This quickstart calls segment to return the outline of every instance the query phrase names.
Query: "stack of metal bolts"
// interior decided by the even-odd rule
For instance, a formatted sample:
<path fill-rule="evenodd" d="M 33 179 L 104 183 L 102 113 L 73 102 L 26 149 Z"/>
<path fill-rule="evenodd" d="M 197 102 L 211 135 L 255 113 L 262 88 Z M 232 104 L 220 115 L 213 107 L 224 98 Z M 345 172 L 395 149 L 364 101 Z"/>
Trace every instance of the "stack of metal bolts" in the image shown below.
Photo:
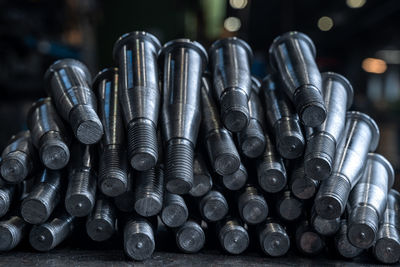
<path fill-rule="evenodd" d="M 310 38 L 300 32 L 289 32 L 275 39 L 269 50 L 271 73 L 261 81 L 251 75 L 252 50 L 246 42 L 234 37 L 216 41 L 207 52 L 199 43 L 186 39 L 173 40 L 162 46 L 155 36 L 145 32 L 132 32 L 119 37 L 113 51 L 115 66 L 101 71 L 93 80 L 86 66 L 75 59 L 62 59 L 51 65 L 44 76 L 48 98 L 40 99 L 33 104 L 27 116 L 28 129 L 13 136 L 1 155 L 0 214 L 0 251 L 7 251 L 16 247 L 26 235 L 32 247 L 39 251 L 50 251 L 73 234 L 76 217 L 86 217 L 86 232 L 91 239 L 101 242 L 119 234 L 125 253 L 132 259 L 145 260 L 153 254 L 157 233 L 163 229 L 174 237 L 160 242 L 175 242 L 178 249 L 186 253 L 197 253 L 210 240 L 217 239 L 221 248 L 231 254 L 242 254 L 253 241 L 267 256 L 283 257 L 292 245 L 305 255 L 315 255 L 327 249 L 336 251 L 345 258 L 353 258 L 368 248 L 383 263 L 396 263 L 400 258 L 399 220 L 400 194 L 392 189 L 394 174 L 391 164 L 382 156 L 374 152 L 379 142 L 379 130 L 374 120 L 364 113 L 349 111 L 353 98 L 353 88 L 345 77 L 333 72 L 320 73 L 315 62 L 316 50 Z"/>

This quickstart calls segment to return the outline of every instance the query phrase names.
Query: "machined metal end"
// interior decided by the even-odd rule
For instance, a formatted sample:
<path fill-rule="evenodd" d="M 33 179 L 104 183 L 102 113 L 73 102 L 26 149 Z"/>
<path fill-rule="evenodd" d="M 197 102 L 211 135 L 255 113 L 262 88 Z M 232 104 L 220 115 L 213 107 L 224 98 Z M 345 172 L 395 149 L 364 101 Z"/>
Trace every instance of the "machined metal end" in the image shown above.
<path fill-rule="evenodd" d="M 276 221 L 267 219 L 265 223 L 260 224 L 257 228 L 258 236 L 259 243 L 263 251 L 266 255 L 274 257 L 278 257 L 282 256 L 286 254 L 290 247 L 290 239 L 284 227 Z"/>
<path fill-rule="evenodd" d="M 95 204 L 96 184 L 96 178 L 93 173 L 89 170 L 78 170 L 71 173 L 70 174 L 68 186 L 65 199 L 65 207 L 69 214 L 73 216 L 79 217 L 83 217 L 89 215 L 93 208 Z"/>
<path fill-rule="evenodd" d="M 39 225 L 35 225 L 31 230 L 29 236 L 29 241 L 31 245 L 35 250 L 42 251 L 48 251 L 54 248 L 62 242 L 69 236 L 71 235 L 73 228 L 73 224 L 74 218 L 65 212 L 56 216 L 47 222 L 43 224 Z"/>
<path fill-rule="evenodd" d="M 210 133 L 206 136 L 206 144 L 208 153 L 210 160 L 213 165 L 215 171 L 220 175 L 228 175 L 232 174 L 238 170 L 240 166 L 240 157 L 232 138 L 231 134 L 225 129 L 221 129 Z"/>
<path fill-rule="evenodd" d="M 379 217 L 376 211 L 372 207 L 368 206 L 359 206 L 353 209 L 348 220 L 348 238 L 351 243 L 355 246 L 359 248 L 366 249 L 372 246 L 374 241 L 375 241 L 378 230 Z"/>
<path fill-rule="evenodd" d="M 45 169 L 39 181 L 39 183 L 34 186 L 32 190 L 26 198 L 22 201 L 21 206 L 21 215 L 25 221 L 31 224 L 40 224 L 46 222 L 59 202 L 61 197 L 62 188 L 62 174 L 60 171 L 52 170 Z"/>
<path fill-rule="evenodd" d="M 278 213 L 282 219 L 289 221 L 293 221 L 299 218 L 300 218 L 301 215 L 303 211 L 303 202 L 295 197 L 291 191 L 289 190 L 285 190 L 278 199 L 276 203 L 276 208 Z"/>
<path fill-rule="evenodd" d="M 318 192 L 315 199 L 315 209 L 319 216 L 326 219 L 332 219 L 339 218 L 343 213 L 345 209 L 349 194 L 351 189 L 351 185 L 347 179 L 341 175 L 333 173 L 328 179 L 324 180 L 321 184 Z"/>
<path fill-rule="evenodd" d="M 314 127 L 321 125 L 325 120 L 327 113 L 321 90 L 322 82 L 321 75 L 315 61 L 316 52 L 315 47 L 311 39 L 303 33 L 297 32 L 288 32 L 276 38 L 271 46 L 269 50 L 270 58 L 272 67 L 278 72 L 286 93 L 295 105 L 302 122 L 307 126 Z M 294 69 L 293 66 L 299 66 Z"/>
<path fill-rule="evenodd" d="M 0 221 L 0 251 L 9 251 L 15 248 L 20 242 L 25 235 L 27 226 L 26 222 L 20 217 L 18 216 L 11 216 L 11 217 L 5 220 Z"/>
<path fill-rule="evenodd" d="M 98 199 L 94 208 L 90 215 L 88 217 L 86 223 L 86 229 L 87 233 L 92 240 L 97 241 L 104 241 L 108 239 L 113 235 L 115 231 L 116 219 L 116 213 L 115 208 L 113 204 L 110 200 L 103 197 Z"/>
<path fill-rule="evenodd" d="M 202 228 L 196 221 L 192 220 L 188 220 L 181 226 L 175 231 L 175 236 L 177 245 L 180 250 L 186 253 L 196 253 L 202 249 L 205 243 L 205 234 Z"/>
<path fill-rule="evenodd" d="M 191 189 L 193 185 L 193 165 L 194 151 L 193 144 L 189 141 L 185 139 L 177 138 L 169 141 L 167 145 L 166 158 L 166 188 L 170 193 L 177 194 L 184 194 L 188 193 Z"/>
<path fill-rule="evenodd" d="M 89 85 L 91 84 L 91 76 L 86 66 L 79 61 L 72 59 L 63 59 L 55 62 L 49 67 L 45 75 L 45 80 L 51 96 L 59 113 L 65 120 L 69 121 L 75 136 L 82 144 L 93 144 L 99 142 L 103 134 L 103 126 L 96 112 L 97 107 L 96 98 Z"/>
<path fill-rule="evenodd" d="M 319 184 L 319 182 L 308 177 L 305 173 L 303 162 L 302 160 L 297 162 L 293 170 L 292 171 L 290 182 L 290 187 L 293 194 L 298 198 L 304 200 L 311 199 L 317 192 Z"/>
<path fill-rule="evenodd" d="M 146 217 L 157 215 L 161 211 L 163 206 L 164 182 L 164 174 L 163 169 L 160 165 L 147 171 L 137 173 L 134 184 L 135 207 L 135 211 L 140 215 Z"/>
<path fill-rule="evenodd" d="M 56 170 L 64 168 L 68 164 L 70 156 L 69 145 L 71 140 L 69 134 L 51 101 L 51 98 L 41 98 L 32 105 L 28 113 L 27 120 L 28 127 L 30 131 L 33 144 L 39 151 L 40 159 L 47 168 Z"/>
<path fill-rule="evenodd" d="M 238 190 L 243 187 L 246 183 L 248 178 L 248 174 L 246 169 L 244 165 L 241 163 L 238 170 L 232 174 L 223 176 L 222 178 L 223 184 L 227 189 L 232 190 Z"/>
<path fill-rule="evenodd" d="M 123 232 L 124 244 L 124 250 L 127 255 L 132 259 L 141 261 L 150 258 L 154 251 L 155 247 L 155 238 L 154 234 L 153 227 L 150 222 L 143 218 L 134 216 L 126 222 Z"/>
<path fill-rule="evenodd" d="M 158 158 L 157 128 L 155 124 L 151 121 L 147 119 L 138 119 L 133 121 L 127 126 L 128 130 L 128 147 L 129 159 L 131 166 L 135 169 L 139 171 L 143 171 L 148 170 L 156 165 Z"/>
<path fill-rule="evenodd" d="M 304 254 L 309 255 L 315 255 L 320 253 L 325 247 L 325 241 L 322 236 L 317 233 L 310 225 L 308 221 L 303 221 L 296 229 L 295 235 L 296 243 L 298 250 Z"/>
<path fill-rule="evenodd" d="M 261 124 L 256 119 L 250 119 L 249 123 L 245 130 L 239 133 L 239 141 L 241 150 L 246 157 L 251 158 L 256 158 L 260 156 L 263 152 L 265 148 L 265 138 Z"/>
<path fill-rule="evenodd" d="M 8 212 L 16 193 L 16 187 L 13 185 L 8 184 L 4 183 L 0 178 L 0 217 L 2 217 Z M 1 162 L 1 158 L 0 160 Z"/>
<path fill-rule="evenodd" d="M 265 149 L 262 156 L 257 161 L 257 173 L 258 183 L 263 190 L 269 193 L 275 193 L 281 191 L 285 187 L 287 183 L 287 179 L 286 170 L 282 159 L 276 150 L 275 146 L 267 133 L 265 136 L 266 144 Z"/>
<path fill-rule="evenodd" d="M 169 193 L 165 193 L 164 200 L 163 208 L 161 214 L 161 218 L 165 225 L 172 228 L 181 226 L 182 225 L 187 221 L 189 213 L 188 209 L 184 200 L 181 196 L 174 194 Z"/>
<path fill-rule="evenodd" d="M 98 181 L 101 192 L 107 196 L 112 197 L 116 197 L 126 192 L 128 185 L 128 180 L 127 176 L 128 168 L 127 164 L 126 151 L 122 146 L 118 145 L 111 145 L 104 148 L 100 157 L 99 172 Z"/>
<path fill-rule="evenodd" d="M 281 156 L 287 159 L 294 159 L 299 157 L 303 154 L 305 147 L 305 140 L 302 133 L 299 123 L 295 117 L 285 117 L 276 122 L 274 127 L 275 131 L 276 146 L 278 151 Z"/>
<path fill-rule="evenodd" d="M 269 211 L 267 203 L 264 197 L 258 190 L 256 187 L 250 185 L 245 187 L 243 192 L 239 195 L 238 200 L 238 207 L 239 213 L 241 217 L 246 223 L 251 224 L 256 224 L 260 223 L 266 219 Z"/>
<path fill-rule="evenodd" d="M 394 226 L 386 224 L 387 225 L 382 225 L 378 233 L 376 241 L 373 248 L 373 253 L 376 259 L 383 263 L 387 264 L 391 264 L 399 262 L 400 257 L 400 236 L 398 230 Z"/>
<path fill-rule="evenodd" d="M 228 218 L 224 220 L 217 223 L 217 234 L 221 245 L 224 250 L 231 254 L 241 254 L 246 250 L 249 245 L 250 239 L 249 241 L 249 236 L 247 230 L 243 226 L 242 222 L 238 219 L 234 218 Z"/>
<path fill-rule="evenodd" d="M 340 218 L 330 219 L 325 219 L 320 216 L 314 211 L 313 212 L 311 218 L 311 223 L 313 227 L 320 235 L 327 236 L 331 236 L 333 235 L 339 230 L 340 226 Z"/>
<path fill-rule="evenodd" d="M 364 250 L 359 248 L 352 245 L 348 239 L 347 232 L 347 221 L 346 219 L 342 219 L 340 223 L 340 228 L 338 232 L 336 234 L 334 238 L 335 247 L 340 255 L 346 258 L 353 258 L 359 255 Z"/>
<path fill-rule="evenodd" d="M 15 184 L 20 182 L 27 178 L 31 174 L 34 169 L 36 161 L 35 162 L 36 152 L 31 141 L 30 131 L 23 131 L 11 137 L 9 143 L 3 151 L 1 156 L 2 158 L 0 169 L 1 175 L 6 182 Z"/>
<path fill-rule="evenodd" d="M 189 192 L 190 195 L 194 197 L 199 197 L 203 196 L 208 193 L 211 189 L 213 185 L 212 177 L 211 176 L 207 167 L 207 165 L 201 153 L 196 153 L 194 157 L 193 170 L 194 176 L 192 189 Z"/>
<path fill-rule="evenodd" d="M 251 91 L 251 81 L 250 66 L 252 58 L 252 51 L 248 44 L 239 38 L 232 37 L 219 40 L 213 43 L 209 50 L 212 72 L 213 72 L 214 92 L 220 103 L 221 119 L 226 128 L 230 131 L 235 132 L 239 132 L 245 129 L 249 122 L 250 117 L 248 103 Z"/>
<path fill-rule="evenodd" d="M 202 197 L 199 203 L 199 209 L 201 214 L 204 219 L 204 220 L 212 222 L 218 221 L 224 218 L 227 214 L 229 210 L 229 207 L 226 199 L 220 192 L 213 190 L 209 191 L 206 195 Z"/>
<path fill-rule="evenodd" d="M 127 191 L 124 193 L 114 198 L 114 203 L 118 210 L 123 211 L 121 212 L 129 213 L 133 212 L 135 207 L 134 203 L 135 199 L 134 190 L 133 186 L 134 182 L 131 173 L 128 173 L 127 180 Z"/>
<path fill-rule="evenodd" d="M 324 180 L 328 178 L 332 171 L 333 163 L 335 155 L 336 147 L 336 142 L 331 135 L 324 132 L 318 132 L 311 137 L 308 141 L 304 158 L 304 166 L 307 176 L 313 179 L 318 180 Z"/>

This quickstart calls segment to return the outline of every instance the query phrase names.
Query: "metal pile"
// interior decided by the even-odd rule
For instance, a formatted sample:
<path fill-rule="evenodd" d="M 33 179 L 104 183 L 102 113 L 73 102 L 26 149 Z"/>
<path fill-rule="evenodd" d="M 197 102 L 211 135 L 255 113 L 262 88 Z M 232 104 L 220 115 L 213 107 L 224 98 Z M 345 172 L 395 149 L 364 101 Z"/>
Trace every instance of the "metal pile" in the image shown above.
<path fill-rule="evenodd" d="M 352 104 L 353 88 L 345 77 L 333 72 L 320 73 L 315 62 L 316 51 L 313 43 L 304 33 L 290 32 L 275 39 L 269 50 L 272 72 L 260 82 L 250 74 L 252 51 L 248 44 L 237 38 L 228 38 L 216 41 L 207 52 L 199 43 L 185 39 L 172 40 L 162 47 L 156 37 L 146 32 L 134 32 L 121 36 L 114 46 L 113 54 L 116 67 L 103 70 L 93 80 L 86 66 L 77 60 L 63 58 L 50 66 L 45 76 L 48 98 L 38 100 L 32 106 L 27 117 L 28 130 L 15 134 L 1 154 L 0 223 L 0 251 L 15 249 L 26 234 L 33 248 L 40 251 L 51 250 L 72 235 L 75 217 L 87 217 L 86 232 L 94 241 L 104 241 L 119 232 L 125 253 L 134 260 L 148 259 L 154 251 L 156 230 L 166 226 L 174 236 L 177 248 L 186 253 L 197 253 L 211 237 L 215 236 L 226 253 L 240 254 L 248 248 L 251 239 L 269 256 L 283 256 L 293 245 L 303 254 L 313 255 L 333 246 L 342 257 L 353 258 L 370 247 L 377 259 L 386 263 L 398 262 L 400 256 L 399 221 L 400 194 L 392 189 L 394 174 L 391 164 L 382 156 L 374 153 L 379 141 L 379 130 L 373 119 L 358 111 L 347 111 Z"/>

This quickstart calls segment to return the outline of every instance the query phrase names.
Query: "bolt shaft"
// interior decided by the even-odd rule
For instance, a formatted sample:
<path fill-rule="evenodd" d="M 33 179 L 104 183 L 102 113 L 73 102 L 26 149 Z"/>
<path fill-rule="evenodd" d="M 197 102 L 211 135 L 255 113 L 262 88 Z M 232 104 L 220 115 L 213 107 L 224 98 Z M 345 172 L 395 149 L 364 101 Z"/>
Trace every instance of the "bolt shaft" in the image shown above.
<path fill-rule="evenodd" d="M 267 221 L 261 224 L 257 227 L 258 239 L 260 245 L 262 249 L 265 254 L 274 257 L 278 257 L 282 256 L 286 254 L 290 247 L 290 239 L 288 235 L 284 226 L 277 221 L 271 218 L 268 218 Z"/>
<path fill-rule="evenodd" d="M 352 245 L 348 239 L 348 234 L 347 221 L 346 219 L 342 219 L 340 223 L 340 227 L 334 238 L 334 240 L 335 246 L 340 255 L 346 258 L 353 258 L 359 255 L 363 250 Z"/>
<path fill-rule="evenodd" d="M 134 211 L 135 207 L 134 203 L 135 201 L 134 189 L 133 186 L 134 182 L 131 173 L 128 173 L 127 180 L 127 191 L 124 193 L 114 198 L 114 203 L 118 210 L 119 210 L 126 213 L 130 213 Z"/>
<path fill-rule="evenodd" d="M 264 196 L 260 193 L 256 187 L 251 185 L 247 185 L 239 196 L 237 200 L 239 213 L 241 217 L 246 223 L 251 224 L 256 224 L 260 223 L 266 219 L 268 215 L 268 206 Z"/>
<path fill-rule="evenodd" d="M 218 191 L 214 190 L 211 190 L 211 191 L 201 198 L 199 202 L 199 207 L 200 213 L 203 219 L 207 221 L 213 222 L 218 221 L 224 218 L 227 214 L 229 210 L 228 204 L 226 199 L 223 194 Z"/>
<path fill-rule="evenodd" d="M 51 98 L 42 98 L 35 102 L 30 109 L 27 117 L 28 127 L 30 131 L 33 144 L 38 150 L 40 158 L 43 163 L 47 168 L 56 170 L 64 168 L 68 164 L 70 156 L 69 146 L 71 141 L 71 139 L 63 123 L 51 101 Z"/>
<path fill-rule="evenodd" d="M 276 202 L 276 208 L 278 213 L 281 218 L 287 221 L 293 221 L 299 219 L 303 211 L 304 206 L 302 201 L 296 198 L 293 194 L 289 189 L 285 189 L 279 196 Z"/>
<path fill-rule="evenodd" d="M 233 174 L 225 175 L 222 178 L 223 185 L 228 189 L 231 190 L 238 190 L 243 187 L 246 183 L 248 178 L 248 174 L 244 164 L 240 163 L 239 169 L 235 172 Z"/>
<path fill-rule="evenodd" d="M 46 222 L 59 202 L 61 197 L 63 176 L 61 171 L 45 169 L 37 184 L 33 188 L 27 197 L 22 201 L 21 206 L 21 214 L 25 221 L 31 224 L 41 224 Z"/>
<path fill-rule="evenodd" d="M 204 231 L 201 226 L 197 221 L 191 219 L 187 221 L 181 226 L 175 230 L 175 237 L 178 248 L 182 251 L 186 253 L 196 253 L 204 247 L 205 241 L 205 235 Z"/>
<path fill-rule="evenodd" d="M 165 193 L 164 200 L 163 208 L 161 214 L 161 218 L 165 225 L 169 227 L 178 227 L 182 225 L 187 221 L 189 213 L 187 206 L 183 198 L 177 194 Z"/>
<path fill-rule="evenodd" d="M 104 197 L 97 198 L 97 200 L 94 208 L 91 213 L 88 217 L 86 223 L 86 229 L 87 233 L 92 240 L 97 241 L 104 241 L 108 239 L 113 235 L 115 231 L 116 219 L 116 213 L 115 208 L 112 202 L 108 199 Z"/>
<path fill-rule="evenodd" d="M 8 212 L 13 201 L 16 196 L 16 189 L 15 185 L 6 184 L 0 177 L 0 217 L 2 217 Z"/>
<path fill-rule="evenodd" d="M 249 244 L 249 236 L 241 221 L 235 218 L 226 218 L 226 219 L 217 223 L 217 234 L 221 245 L 224 250 L 231 254 L 240 254 L 246 250 Z"/>
<path fill-rule="evenodd" d="M 304 169 L 304 163 L 302 159 L 297 161 L 296 162 L 294 168 L 293 168 L 290 180 L 290 186 L 291 190 L 296 197 L 303 200 L 311 199 L 317 192 L 319 184 L 319 182 L 308 177 L 305 172 Z"/>
<path fill-rule="evenodd" d="M 299 251 L 307 255 L 314 255 L 318 254 L 323 250 L 325 246 L 325 242 L 322 236 L 317 233 L 311 226 L 309 222 L 306 220 L 300 223 L 297 227 L 295 233 L 296 244 Z"/>
<path fill-rule="evenodd" d="M 0 247 L 0 251 L 7 251 L 11 250 L 17 246 L 23 238 L 25 235 L 27 231 L 27 224 L 21 217 L 17 216 L 10 216 L 10 217 L 4 220 L 0 221 L 0 234 L 1 238 Z"/>
<path fill-rule="evenodd" d="M 195 153 L 193 167 L 194 178 L 193 181 L 193 186 L 191 190 L 189 192 L 190 195 L 194 197 L 199 197 L 203 196 L 208 193 L 211 189 L 213 185 L 213 182 L 206 163 L 201 153 Z"/>
<path fill-rule="evenodd" d="M 55 62 L 49 67 L 45 75 L 45 80 L 49 89 L 49 95 L 51 96 L 60 115 L 64 120 L 68 121 L 72 128 L 75 136 L 82 144 L 93 144 L 98 142 L 101 138 L 103 134 L 103 126 L 96 112 L 97 108 L 96 97 L 89 85 L 91 82 L 91 76 L 86 66 L 79 61 L 72 59 L 63 59 Z"/>

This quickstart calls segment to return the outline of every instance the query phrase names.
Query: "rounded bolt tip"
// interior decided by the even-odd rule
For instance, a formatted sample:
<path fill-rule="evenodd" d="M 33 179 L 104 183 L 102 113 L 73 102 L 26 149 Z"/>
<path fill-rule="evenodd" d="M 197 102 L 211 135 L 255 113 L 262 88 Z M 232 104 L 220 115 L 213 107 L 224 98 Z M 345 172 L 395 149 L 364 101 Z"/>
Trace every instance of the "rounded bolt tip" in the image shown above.
<path fill-rule="evenodd" d="M 140 215 L 146 217 L 148 217 L 156 215 L 161 211 L 162 207 L 162 202 L 158 197 L 152 196 L 146 196 L 137 200 L 135 203 L 135 211 Z"/>
<path fill-rule="evenodd" d="M 248 104 L 248 97 L 243 91 L 239 90 L 230 90 L 224 94 L 221 98 L 221 119 L 224 125 L 229 131 L 234 132 L 239 132 L 245 129 L 249 123 L 250 118 Z"/>
<path fill-rule="evenodd" d="M 43 223 L 48 219 L 51 214 L 50 214 L 48 209 L 47 208 L 46 203 L 44 203 L 38 199 L 26 198 L 21 205 L 21 214 L 24 220 L 29 223 L 32 224 L 38 224 Z"/>
<path fill-rule="evenodd" d="M 305 161 L 304 165 L 306 174 L 308 177 L 311 177 L 316 180 L 323 180 L 328 178 L 332 171 L 332 162 L 326 158 L 320 157 L 316 157 L 309 160 L 305 160 Z"/>
<path fill-rule="evenodd" d="M 80 217 L 82 217 L 87 216 L 91 211 L 94 205 L 94 204 L 91 199 L 86 196 L 87 195 L 74 194 L 65 199 L 65 205 L 67 212 L 73 216 Z"/>
<path fill-rule="evenodd" d="M 114 228 L 113 225 L 106 221 L 102 219 L 95 219 L 87 222 L 86 226 L 87 232 L 90 238 L 95 241 L 100 241 L 98 242 L 104 241 L 110 238 L 114 232 Z"/>
<path fill-rule="evenodd" d="M 285 187 L 287 182 L 285 174 L 280 171 L 281 170 L 273 169 L 265 169 L 264 171 L 263 169 L 261 175 L 258 176 L 258 180 L 259 184 L 263 190 L 269 193 L 276 193 L 280 191 Z"/>
<path fill-rule="evenodd" d="M 231 253 L 232 254 L 240 254 L 246 250 L 249 244 L 249 237 L 247 232 L 244 228 L 240 226 L 240 228 L 236 229 L 234 229 L 226 233 L 223 238 L 223 246 L 227 252 Z"/>
<path fill-rule="evenodd" d="M 278 149 L 280 155 L 285 158 L 288 159 L 294 159 L 300 157 L 303 153 L 305 145 L 304 140 L 304 138 L 298 134 L 294 132 L 282 132 L 277 137 L 277 151 Z"/>
<path fill-rule="evenodd" d="M 43 163 L 47 168 L 54 170 L 58 170 L 63 168 L 68 164 L 70 157 L 70 152 L 68 147 L 65 143 L 60 140 L 52 140 L 47 142 L 41 146 L 40 151 L 40 156 Z"/>
<path fill-rule="evenodd" d="M 108 196 L 112 197 L 116 197 L 126 192 L 127 188 L 127 184 L 125 176 L 124 178 L 120 177 L 120 175 L 115 174 L 114 176 L 110 176 L 102 181 L 100 185 L 100 186 L 102 193 Z"/>
<path fill-rule="evenodd" d="M 243 220 L 250 224 L 256 224 L 260 223 L 265 220 L 268 215 L 268 207 L 266 202 L 262 199 L 255 198 L 250 201 L 249 201 L 243 206 L 242 211 Z"/>
<path fill-rule="evenodd" d="M 161 218 L 164 223 L 165 224 L 170 227 L 178 227 L 185 223 L 188 217 L 188 210 L 186 206 L 178 205 L 179 204 L 175 204 L 171 205 L 165 206 L 161 213 Z"/>
<path fill-rule="evenodd" d="M 341 201 L 338 199 L 332 196 L 324 196 L 317 199 L 316 198 L 315 205 L 316 211 L 320 217 L 327 219 L 332 219 L 339 218 L 341 215 L 344 208 Z"/>
<path fill-rule="evenodd" d="M 193 222 L 186 222 L 186 224 L 184 225 L 177 231 L 176 236 L 176 241 L 179 248 L 183 251 L 187 253 L 195 253 L 202 249 L 205 243 L 205 234 L 203 230 L 197 223 Z"/>
<path fill-rule="evenodd" d="M 94 144 L 98 142 L 101 138 L 103 134 L 103 128 L 101 123 L 99 120 L 95 120 L 91 121 L 89 120 L 87 121 L 82 121 L 77 127 L 75 131 L 75 135 L 79 141 L 83 143 L 84 144 Z"/>
<path fill-rule="evenodd" d="M 5 157 L 2 162 L 0 171 L 2 176 L 5 181 L 12 183 L 18 183 L 26 178 L 28 174 L 29 170 L 28 163 L 28 159 L 26 155 L 24 153 L 17 151 L 18 152 L 13 154 L 16 156 Z"/>
<path fill-rule="evenodd" d="M 316 254 L 320 252 L 324 247 L 324 242 L 318 234 L 310 231 L 309 231 L 302 233 L 299 241 L 299 245 L 301 249 L 304 253 L 311 254 Z"/>
<path fill-rule="evenodd" d="M 284 220 L 291 221 L 298 219 L 301 216 L 302 212 L 303 204 L 298 200 L 294 198 L 287 198 L 282 201 L 279 206 L 279 213 Z"/>
<path fill-rule="evenodd" d="M 366 224 L 350 224 L 348 230 L 348 238 L 351 243 L 355 246 L 359 248 L 366 249 L 372 246 L 373 242 L 374 242 L 376 237 L 376 233 L 374 229 L 370 226 Z"/>
<path fill-rule="evenodd" d="M 20 241 L 22 238 L 22 234 L 21 229 L 20 229 L 13 224 L 12 224 L 5 222 L 1 222 L 0 225 L 0 251 L 7 251 L 11 250 L 16 246 L 17 246 Z"/>
<path fill-rule="evenodd" d="M 263 153 L 265 146 L 265 137 L 262 135 L 255 135 L 251 136 L 247 136 L 247 138 L 242 142 L 241 147 L 242 151 L 244 155 L 250 158 L 255 158 L 259 156 Z"/>
<path fill-rule="evenodd" d="M 311 105 L 307 105 L 309 106 L 304 107 L 300 115 L 301 120 L 304 124 L 305 125 L 311 127 L 316 127 L 320 125 L 325 121 L 327 114 L 326 109 L 323 104 L 319 103 L 314 103 Z"/>
<path fill-rule="evenodd" d="M 284 256 L 282 255 L 286 254 L 290 247 L 290 240 L 288 236 L 279 232 L 274 232 L 276 233 L 271 233 L 267 235 L 264 239 L 262 243 L 263 250 L 269 255 L 275 257 Z"/>
<path fill-rule="evenodd" d="M 298 198 L 304 200 L 312 198 L 316 192 L 317 188 L 312 180 L 306 178 L 304 179 L 296 179 L 292 182 L 291 189 L 294 195 Z"/>
<path fill-rule="evenodd" d="M 238 190 L 243 187 L 246 183 L 248 176 L 246 170 L 243 168 L 239 168 L 239 170 L 238 170 L 232 174 L 224 176 L 223 176 L 222 180 L 225 187 L 230 190 Z"/>
<path fill-rule="evenodd" d="M 47 251 L 51 250 L 54 246 L 54 241 L 55 237 L 53 236 L 53 232 L 48 228 L 44 226 L 34 226 L 31 231 L 29 237 L 29 241 L 32 247 L 37 250 L 40 251 Z"/>
<path fill-rule="evenodd" d="M 400 257 L 400 243 L 397 241 L 393 239 L 389 238 L 381 238 L 376 241 L 374 248 L 374 254 L 377 259 L 382 262 L 388 264 L 392 264 L 398 262 Z"/>
<path fill-rule="evenodd" d="M 204 195 L 210 191 L 212 187 L 212 181 L 210 176 L 202 174 L 195 174 L 194 177 L 193 186 L 189 192 L 190 195 L 194 197 L 200 197 Z"/>
<path fill-rule="evenodd" d="M 130 236 L 130 238 L 126 241 L 125 246 L 125 250 L 128 255 L 129 256 L 134 259 L 139 261 L 144 260 L 148 258 L 150 258 L 154 251 L 155 247 L 154 239 L 151 238 L 151 237 L 144 233 L 135 233 L 134 235 Z"/>
<path fill-rule="evenodd" d="M 235 172 L 239 169 L 240 165 L 240 158 L 238 158 L 235 154 L 225 153 L 224 154 L 218 155 L 214 162 L 214 167 L 217 173 L 221 175 L 227 175 L 231 174 Z"/>

